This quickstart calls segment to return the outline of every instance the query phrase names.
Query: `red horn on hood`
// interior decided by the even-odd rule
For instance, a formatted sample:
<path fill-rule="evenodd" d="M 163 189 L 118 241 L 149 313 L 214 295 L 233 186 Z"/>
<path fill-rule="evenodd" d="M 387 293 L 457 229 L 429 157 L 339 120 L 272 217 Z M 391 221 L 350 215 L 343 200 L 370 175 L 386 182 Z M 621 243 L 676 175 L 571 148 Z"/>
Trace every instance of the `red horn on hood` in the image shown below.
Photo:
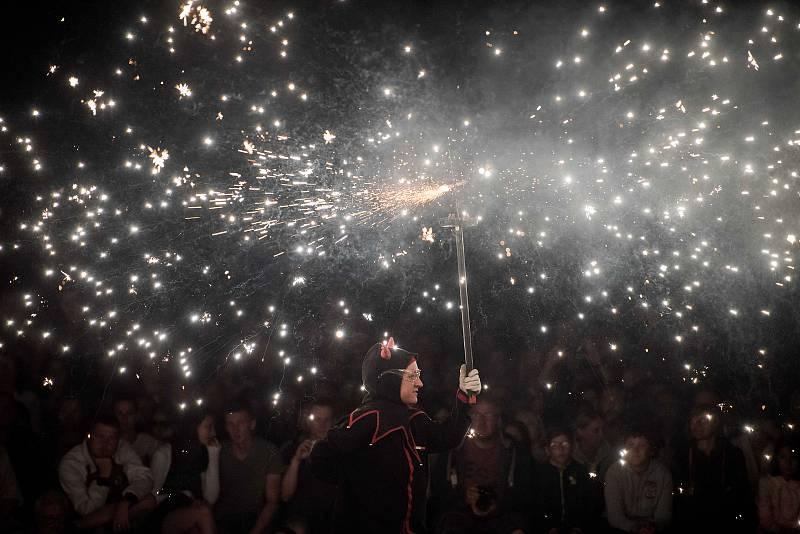
<path fill-rule="evenodd" d="M 393 337 L 390 337 L 387 341 L 383 343 L 381 349 L 380 353 L 380 357 L 385 360 L 389 360 L 391 357 L 391 349 L 395 348 L 395 343 Z"/>

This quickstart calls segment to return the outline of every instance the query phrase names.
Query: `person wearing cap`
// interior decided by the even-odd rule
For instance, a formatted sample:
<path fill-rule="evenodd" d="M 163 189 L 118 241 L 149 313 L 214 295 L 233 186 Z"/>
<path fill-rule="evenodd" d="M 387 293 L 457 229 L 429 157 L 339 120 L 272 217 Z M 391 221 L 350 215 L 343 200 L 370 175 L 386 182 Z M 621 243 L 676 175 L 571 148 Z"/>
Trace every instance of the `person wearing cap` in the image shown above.
<path fill-rule="evenodd" d="M 310 454 L 310 468 L 316 477 L 339 485 L 333 521 L 333 532 L 421 534 L 425 532 L 426 495 L 428 484 L 428 455 L 449 450 L 459 445 L 469 428 L 468 404 L 481 390 L 480 374 L 474 368 L 468 374 L 464 365 L 460 368 L 459 384 L 449 418 L 443 422 L 435 422 L 423 411 L 416 408 L 419 390 L 423 387 L 416 354 L 400 349 L 390 340 L 373 345 L 366 354 L 362 364 L 362 380 L 367 393 L 364 403 L 330 430 L 326 439 L 316 442 Z"/>

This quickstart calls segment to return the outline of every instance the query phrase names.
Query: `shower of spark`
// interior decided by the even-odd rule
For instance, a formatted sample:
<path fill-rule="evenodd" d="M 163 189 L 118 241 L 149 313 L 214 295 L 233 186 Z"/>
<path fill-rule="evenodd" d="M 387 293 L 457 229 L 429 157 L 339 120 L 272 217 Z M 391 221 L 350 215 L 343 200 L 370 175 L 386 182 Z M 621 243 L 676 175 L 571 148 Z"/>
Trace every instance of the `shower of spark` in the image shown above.
<path fill-rule="evenodd" d="M 476 280 L 474 298 L 515 309 L 536 341 L 554 345 L 559 322 L 607 324 L 610 338 L 633 323 L 647 333 L 629 341 L 609 339 L 609 351 L 635 356 L 671 354 L 684 382 L 699 383 L 714 371 L 701 354 L 708 344 L 734 338 L 741 362 L 755 373 L 768 372 L 778 310 L 796 297 L 795 270 L 800 207 L 797 158 L 800 119 L 785 99 L 799 66 L 791 51 L 800 39 L 799 13 L 766 9 L 757 16 L 700 0 L 685 10 L 655 4 L 634 20 L 623 3 L 547 14 L 569 38 L 543 42 L 534 15 L 459 37 L 469 48 L 469 83 L 453 83 L 438 51 L 414 43 L 401 23 L 390 27 L 396 42 L 375 37 L 378 53 L 338 33 L 321 17 L 305 23 L 302 12 L 263 13 L 270 8 L 189 0 L 135 21 L 114 20 L 118 41 L 97 72 L 50 64 L 42 82 L 58 88 L 60 96 L 21 110 L 0 105 L 0 184 L 17 190 L 1 208 L 13 225 L 0 246 L 7 281 L 0 350 L 35 343 L 51 355 L 104 357 L 122 374 L 154 364 L 175 374 L 186 394 L 200 396 L 197 384 L 224 365 L 259 357 L 298 378 L 324 376 L 325 363 L 317 356 L 290 358 L 303 317 L 290 303 L 303 302 L 309 317 L 331 303 L 302 296 L 323 285 L 326 300 L 337 291 L 334 275 L 370 278 L 430 257 L 427 275 L 408 283 L 414 292 L 402 299 L 415 314 L 455 319 L 457 282 L 432 265 L 446 234 L 431 227 L 457 203 L 479 220 L 473 252 L 489 291 Z M 390 324 L 371 301 L 359 302 L 334 304 L 322 339 L 343 344 L 351 332 Z M 364 273 L 323 273 L 343 257 L 358 264 Z M 678 16 L 686 30 L 673 31 Z M 329 66 L 333 55 L 345 66 Z"/>

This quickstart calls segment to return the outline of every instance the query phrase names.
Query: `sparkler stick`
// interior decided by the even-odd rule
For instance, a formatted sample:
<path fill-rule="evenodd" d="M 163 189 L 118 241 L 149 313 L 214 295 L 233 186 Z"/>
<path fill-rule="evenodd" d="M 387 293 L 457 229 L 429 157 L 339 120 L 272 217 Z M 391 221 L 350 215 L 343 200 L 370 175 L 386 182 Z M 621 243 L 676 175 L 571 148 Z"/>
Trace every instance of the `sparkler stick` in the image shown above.
<path fill-rule="evenodd" d="M 468 285 L 466 272 L 463 229 L 465 224 L 459 209 L 456 214 L 451 214 L 443 226 L 452 228 L 455 236 L 456 242 L 457 263 L 459 280 L 459 290 L 463 340 L 466 371 L 468 374 L 474 367 L 474 362 L 472 350 L 471 335 L 471 327 L 469 314 Z M 476 404 L 476 397 L 469 393 L 469 404 Z"/>

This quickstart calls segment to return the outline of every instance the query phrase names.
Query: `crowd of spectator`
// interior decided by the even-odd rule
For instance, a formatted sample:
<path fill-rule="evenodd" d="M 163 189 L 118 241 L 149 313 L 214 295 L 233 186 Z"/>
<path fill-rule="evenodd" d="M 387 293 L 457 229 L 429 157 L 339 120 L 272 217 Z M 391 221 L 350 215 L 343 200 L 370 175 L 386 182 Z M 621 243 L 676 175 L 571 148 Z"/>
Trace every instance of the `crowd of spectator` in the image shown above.
<path fill-rule="evenodd" d="M 542 360 L 532 387 L 514 389 L 501 385 L 486 389 L 470 409 L 471 427 L 460 446 L 430 458 L 427 521 L 429 533 L 579 533 L 746 532 L 777 533 L 800 532 L 800 471 L 790 410 L 779 416 L 756 410 L 744 417 L 715 388 L 698 386 L 685 396 L 659 379 L 626 374 L 624 381 L 607 377 L 601 365 L 589 369 L 598 381 L 584 383 L 565 355 L 555 349 Z M 0 354 L 0 532 L 50 534 L 80 532 L 328 533 L 337 493 L 337 486 L 314 477 L 307 462 L 311 451 L 337 421 L 355 407 L 354 396 L 323 385 L 311 396 L 296 399 L 299 410 L 284 410 L 223 374 L 206 388 L 205 402 L 180 402 L 139 382 L 95 394 L 75 395 L 59 382 L 69 382 L 67 375 L 51 369 L 59 383 L 26 381 L 21 377 L 19 359 Z M 434 419 L 448 416 L 443 383 L 440 397 L 428 389 L 423 405 Z M 582 350 L 594 350 L 590 340 Z"/>

